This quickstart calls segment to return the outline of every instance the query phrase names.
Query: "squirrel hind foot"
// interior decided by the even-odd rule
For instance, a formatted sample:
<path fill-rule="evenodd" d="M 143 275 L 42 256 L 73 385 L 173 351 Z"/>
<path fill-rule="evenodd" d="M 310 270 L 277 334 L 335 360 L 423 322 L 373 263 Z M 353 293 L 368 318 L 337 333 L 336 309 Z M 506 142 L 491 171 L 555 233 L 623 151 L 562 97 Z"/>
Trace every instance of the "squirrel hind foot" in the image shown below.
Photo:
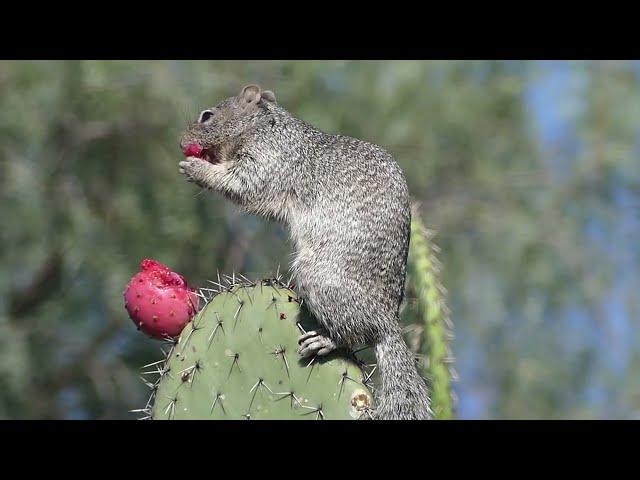
<path fill-rule="evenodd" d="M 328 332 L 324 328 L 307 332 L 300 337 L 298 341 L 300 345 L 298 352 L 303 358 L 314 355 L 323 356 L 327 355 L 338 348 L 333 340 L 328 336 Z"/>

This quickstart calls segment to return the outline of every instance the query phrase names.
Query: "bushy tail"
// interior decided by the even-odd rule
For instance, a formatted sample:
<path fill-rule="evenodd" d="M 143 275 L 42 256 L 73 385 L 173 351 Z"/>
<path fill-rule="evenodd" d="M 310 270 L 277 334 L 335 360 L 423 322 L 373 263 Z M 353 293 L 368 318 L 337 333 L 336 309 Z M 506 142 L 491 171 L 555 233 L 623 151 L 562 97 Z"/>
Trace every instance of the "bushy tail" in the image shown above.
<path fill-rule="evenodd" d="M 427 420 L 432 418 L 433 414 L 431 410 L 427 387 L 425 382 L 418 372 L 414 356 L 404 341 L 399 329 L 383 338 L 375 347 L 378 368 L 381 376 L 382 384 L 376 403 L 375 418 L 387 420 Z"/>

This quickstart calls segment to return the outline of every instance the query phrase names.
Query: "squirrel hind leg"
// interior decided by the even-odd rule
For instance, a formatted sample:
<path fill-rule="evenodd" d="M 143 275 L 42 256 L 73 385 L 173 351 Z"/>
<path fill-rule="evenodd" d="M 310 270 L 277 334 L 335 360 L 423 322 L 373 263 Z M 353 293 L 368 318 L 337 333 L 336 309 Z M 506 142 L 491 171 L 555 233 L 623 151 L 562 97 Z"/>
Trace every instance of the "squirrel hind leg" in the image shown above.
<path fill-rule="evenodd" d="M 298 341 L 300 346 L 297 352 L 304 358 L 314 355 L 325 356 L 338 348 L 335 342 L 329 337 L 328 332 L 324 329 L 319 329 L 307 332 L 300 337 Z"/>

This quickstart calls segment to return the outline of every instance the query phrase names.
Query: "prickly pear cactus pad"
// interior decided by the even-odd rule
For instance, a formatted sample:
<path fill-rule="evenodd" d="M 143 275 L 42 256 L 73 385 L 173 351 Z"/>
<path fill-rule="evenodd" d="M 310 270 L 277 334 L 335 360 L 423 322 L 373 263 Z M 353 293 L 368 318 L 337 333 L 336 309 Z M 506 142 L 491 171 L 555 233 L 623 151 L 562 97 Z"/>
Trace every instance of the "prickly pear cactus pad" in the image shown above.
<path fill-rule="evenodd" d="M 170 343 L 166 359 L 147 366 L 146 373 L 158 375 L 155 383 L 147 382 L 153 393 L 143 412 L 150 419 L 351 419 L 370 418 L 373 399 L 367 384 L 371 374 L 366 372 L 367 367 L 351 353 L 335 352 L 325 357 L 301 359 L 297 352 L 299 335 L 318 326 L 314 319 L 304 312 L 296 293 L 278 280 L 265 280 L 255 283 L 234 279 L 216 283 L 216 289 L 200 289 L 200 296 L 207 304 L 184 329 L 176 342 Z"/>

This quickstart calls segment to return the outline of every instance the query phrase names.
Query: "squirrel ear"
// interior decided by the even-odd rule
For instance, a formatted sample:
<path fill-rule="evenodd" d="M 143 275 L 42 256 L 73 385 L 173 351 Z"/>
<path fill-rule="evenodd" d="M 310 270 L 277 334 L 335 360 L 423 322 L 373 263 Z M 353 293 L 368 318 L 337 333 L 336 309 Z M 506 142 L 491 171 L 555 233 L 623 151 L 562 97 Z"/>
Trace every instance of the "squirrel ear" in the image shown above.
<path fill-rule="evenodd" d="M 240 94 L 240 98 L 247 103 L 258 103 L 261 97 L 261 87 L 252 84 L 244 87 Z"/>
<path fill-rule="evenodd" d="M 261 95 L 261 98 L 271 103 L 277 103 L 276 100 L 275 94 L 271 91 L 269 90 L 265 90 L 267 91 L 263 91 Z"/>

